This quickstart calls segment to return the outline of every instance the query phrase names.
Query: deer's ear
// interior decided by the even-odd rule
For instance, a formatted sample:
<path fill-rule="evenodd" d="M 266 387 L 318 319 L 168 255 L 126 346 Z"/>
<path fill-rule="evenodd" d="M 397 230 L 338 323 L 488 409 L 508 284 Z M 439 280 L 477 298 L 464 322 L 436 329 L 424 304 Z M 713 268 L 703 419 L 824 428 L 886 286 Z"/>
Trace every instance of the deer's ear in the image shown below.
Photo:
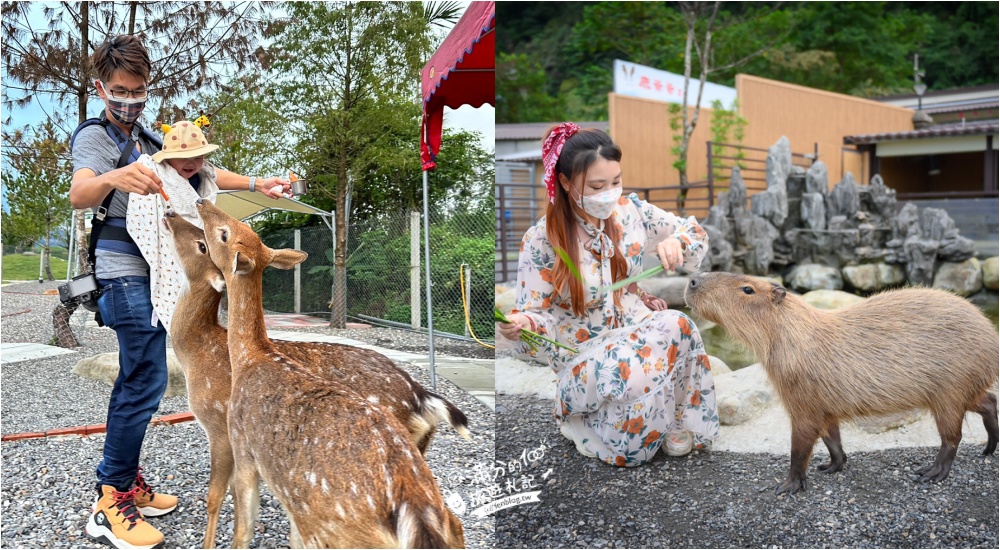
<path fill-rule="evenodd" d="M 269 265 L 280 269 L 287 270 L 293 268 L 307 259 L 308 254 L 302 251 L 294 249 L 279 249 L 273 251 L 273 256 Z"/>
<path fill-rule="evenodd" d="M 234 257 L 232 273 L 235 274 L 246 274 L 251 272 L 255 266 L 254 260 L 245 254 L 241 254 L 237 251 Z"/>

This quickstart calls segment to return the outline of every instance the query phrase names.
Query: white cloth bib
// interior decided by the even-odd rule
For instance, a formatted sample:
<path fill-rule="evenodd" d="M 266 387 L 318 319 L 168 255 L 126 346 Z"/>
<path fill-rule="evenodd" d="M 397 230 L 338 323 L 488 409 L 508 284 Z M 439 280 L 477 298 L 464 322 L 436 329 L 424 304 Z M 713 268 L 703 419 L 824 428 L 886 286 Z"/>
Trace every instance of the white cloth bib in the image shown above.
<path fill-rule="evenodd" d="M 135 242 L 150 267 L 151 302 L 158 317 L 168 331 L 179 296 L 188 282 L 180 264 L 176 259 L 171 237 L 161 221 L 168 207 L 161 194 L 140 195 L 131 193 L 129 199 L 126 221 L 126 228 L 130 236 Z M 206 162 L 200 172 L 201 182 L 197 192 L 190 183 L 166 163 L 156 164 L 149 155 L 142 154 L 137 161 L 156 172 L 161 181 L 163 189 L 170 198 L 170 206 L 180 216 L 199 227 L 204 227 L 196 209 L 196 199 L 203 198 L 214 203 L 218 192 L 215 168 Z"/>

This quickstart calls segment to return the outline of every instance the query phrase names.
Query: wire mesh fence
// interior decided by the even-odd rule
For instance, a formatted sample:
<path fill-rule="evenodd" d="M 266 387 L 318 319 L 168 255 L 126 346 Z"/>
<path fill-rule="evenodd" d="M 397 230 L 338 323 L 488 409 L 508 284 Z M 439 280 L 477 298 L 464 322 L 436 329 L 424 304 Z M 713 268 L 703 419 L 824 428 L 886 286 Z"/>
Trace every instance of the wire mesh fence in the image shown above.
<path fill-rule="evenodd" d="M 424 263 L 424 238 L 421 214 L 404 210 L 375 216 L 351 223 L 348 229 L 347 258 L 347 307 L 349 319 L 427 329 L 427 316 Z M 430 240 L 434 319 L 434 330 L 461 336 L 475 335 L 484 340 L 493 334 L 493 255 L 494 242 L 492 213 L 460 210 L 431 215 Z M 296 308 L 294 271 L 266 270 L 264 277 L 264 308 L 274 312 L 298 312 L 316 315 L 329 315 L 333 291 L 334 256 L 332 231 L 324 224 L 301 228 L 298 248 L 310 254 L 300 269 L 299 303 Z M 294 228 L 260 232 L 263 242 L 274 249 L 296 247 Z M 464 308 L 468 304 L 471 335 L 467 326 Z"/>
<path fill-rule="evenodd" d="M 352 222 L 348 229 L 346 298 L 349 320 L 426 330 L 427 317 L 423 222 L 421 213 L 402 210 Z M 463 337 L 476 336 L 487 343 L 493 340 L 494 268 L 494 214 L 487 209 L 442 208 L 431 214 L 430 241 L 435 331 Z M 331 310 L 334 268 L 333 233 L 324 222 L 299 228 L 275 228 L 276 224 L 261 224 L 257 230 L 264 244 L 272 248 L 297 248 L 309 254 L 298 270 L 265 269 L 263 280 L 263 305 L 266 312 L 299 313 L 328 318 Z M 87 320 L 92 319 L 82 307 L 78 309 L 61 324 L 66 334 L 53 334 L 55 341 L 71 342 L 80 338 Z M 469 318 L 466 323 L 466 304 Z"/>

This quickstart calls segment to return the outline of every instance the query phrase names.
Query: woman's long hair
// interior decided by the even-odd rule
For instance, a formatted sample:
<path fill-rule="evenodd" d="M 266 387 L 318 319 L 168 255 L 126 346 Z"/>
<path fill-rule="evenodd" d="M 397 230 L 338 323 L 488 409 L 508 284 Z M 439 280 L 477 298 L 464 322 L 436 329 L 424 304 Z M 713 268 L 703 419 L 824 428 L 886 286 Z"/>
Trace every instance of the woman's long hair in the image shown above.
<path fill-rule="evenodd" d="M 620 149 L 603 130 L 584 129 L 571 136 L 565 143 L 556 165 L 556 176 L 554 201 L 548 204 L 546 212 L 546 229 L 549 242 L 555 248 L 564 250 L 571 261 L 577 266 L 581 266 L 579 255 L 580 245 L 575 233 L 577 224 L 572 208 L 572 201 L 558 180 L 558 175 L 562 174 L 570 181 L 582 174 L 581 181 L 586 181 L 586 173 L 590 166 L 599 156 L 607 160 L 620 162 L 622 154 Z M 572 311 L 582 318 L 586 309 L 583 285 L 573 274 L 562 258 L 557 256 L 550 277 L 557 294 L 568 286 Z M 620 246 L 621 226 L 613 216 L 606 221 L 603 230 L 617 249 L 611 260 L 612 283 L 626 278 L 627 264 Z M 619 305 L 623 290 L 615 291 L 615 305 Z"/>

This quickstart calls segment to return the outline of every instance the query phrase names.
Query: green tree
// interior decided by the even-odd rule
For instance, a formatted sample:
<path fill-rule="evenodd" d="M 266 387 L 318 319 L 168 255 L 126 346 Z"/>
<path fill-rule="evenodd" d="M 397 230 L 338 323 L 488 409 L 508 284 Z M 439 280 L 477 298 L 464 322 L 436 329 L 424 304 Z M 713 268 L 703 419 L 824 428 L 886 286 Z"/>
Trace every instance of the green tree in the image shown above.
<path fill-rule="evenodd" d="M 166 120 L 188 115 L 173 103 L 198 90 L 210 89 L 223 82 L 231 71 L 260 67 L 268 58 L 256 39 L 266 31 L 266 4 L 259 2 L 163 2 L 3 2 L 2 9 L 3 62 L 6 70 L 1 100 L 9 115 L 4 119 L 4 144 L 10 155 L 23 154 L 14 148 L 6 127 L 13 123 L 12 110 L 34 103 L 46 112 L 48 104 L 56 104 L 54 111 L 46 114 L 67 137 L 77 125 L 87 119 L 87 107 L 96 77 L 90 60 L 94 49 L 110 37 L 120 34 L 138 35 L 144 38 L 152 62 L 150 107 L 146 111 Z M 54 311 L 53 320 L 61 347 L 79 346 L 68 327 L 68 320 L 74 309 L 59 304 Z M 87 246 L 83 211 L 74 213 L 77 238 L 77 264 L 80 273 L 87 268 Z M 41 28 L 34 28 L 31 17 L 39 8 L 48 24 Z"/>
<path fill-rule="evenodd" d="M 300 142 L 299 153 L 314 194 L 334 199 L 336 213 L 336 248 L 331 326 L 344 327 L 346 322 L 346 242 L 347 232 L 346 207 L 366 146 L 385 136 L 399 110 L 393 106 L 406 98 L 412 98 L 423 57 L 430 50 L 429 25 L 419 4 L 394 2 L 382 3 L 342 3 L 296 3 L 287 5 L 291 20 L 278 35 L 281 51 L 276 63 L 276 69 L 310 85 L 284 84 L 282 94 L 290 116 L 303 121 L 310 139 Z"/>
<path fill-rule="evenodd" d="M 51 244 L 53 231 L 71 217 L 72 211 L 68 196 L 71 177 L 67 156 L 68 144 L 66 139 L 61 136 L 51 121 L 46 121 L 35 136 L 29 136 L 16 132 L 11 140 L 24 145 L 18 148 L 25 153 L 9 157 L 9 168 L 3 171 L 2 180 L 5 189 L 9 211 L 4 217 L 4 233 L 11 229 L 21 239 L 43 239 L 42 264 L 47 280 L 54 280 L 50 263 Z"/>
<path fill-rule="evenodd" d="M 510 123 L 551 121 L 559 118 L 561 114 L 559 99 L 550 95 L 546 91 L 548 77 L 539 62 L 525 54 L 498 53 L 496 61 L 496 96 L 497 122 Z"/>

